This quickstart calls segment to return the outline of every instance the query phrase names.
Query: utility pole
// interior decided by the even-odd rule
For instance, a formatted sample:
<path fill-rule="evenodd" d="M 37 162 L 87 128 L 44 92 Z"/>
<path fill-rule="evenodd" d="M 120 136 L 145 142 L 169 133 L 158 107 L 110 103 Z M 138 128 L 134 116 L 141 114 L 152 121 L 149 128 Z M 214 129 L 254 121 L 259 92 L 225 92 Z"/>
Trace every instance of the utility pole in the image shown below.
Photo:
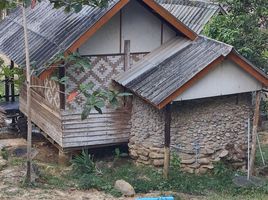
<path fill-rule="evenodd" d="M 26 179 L 26 183 L 30 183 L 31 181 L 31 177 L 32 159 L 31 155 L 32 141 L 32 132 L 31 113 L 31 74 L 30 63 L 29 50 L 28 33 L 27 26 L 27 22 L 24 4 L 22 4 L 23 18 L 24 35 L 25 43 L 25 47 L 26 67 L 26 76 L 27 96 L 27 122 L 28 126 L 27 133 L 27 166 Z"/>

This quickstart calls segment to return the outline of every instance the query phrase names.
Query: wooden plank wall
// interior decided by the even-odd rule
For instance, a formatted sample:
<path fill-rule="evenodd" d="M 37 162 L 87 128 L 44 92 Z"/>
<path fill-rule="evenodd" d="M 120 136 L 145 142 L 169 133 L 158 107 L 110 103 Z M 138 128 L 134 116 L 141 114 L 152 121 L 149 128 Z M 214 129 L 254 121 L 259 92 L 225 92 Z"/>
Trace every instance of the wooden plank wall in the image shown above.
<path fill-rule="evenodd" d="M 61 146 L 62 146 L 62 127 L 61 120 L 60 111 L 50 104 L 46 99 L 33 89 L 32 90 L 32 105 L 31 109 L 32 115 L 32 122 L 36 125 L 57 143 Z M 26 102 L 27 102 L 26 98 L 27 94 L 26 88 L 27 87 L 23 86 L 20 93 L 20 111 L 27 116 L 26 107 Z"/>
<path fill-rule="evenodd" d="M 85 120 L 81 120 L 81 112 L 64 111 L 62 114 L 63 132 L 63 148 L 81 147 L 88 146 L 110 145 L 115 144 L 123 143 L 127 143 L 129 138 L 130 130 L 130 110 L 118 109 L 119 110 L 109 109 L 104 109 L 103 114 L 93 113 Z"/>
<path fill-rule="evenodd" d="M 130 122 L 131 116 L 131 107 L 121 102 L 122 104 L 121 108 L 117 109 L 107 108 L 103 110 L 103 114 L 91 113 L 88 119 L 82 121 L 81 118 L 85 97 L 80 96 L 73 102 L 66 102 L 66 110 L 62 112 L 63 134 L 63 148 L 94 147 L 105 145 L 110 145 L 128 142 L 131 126 Z M 66 73 L 69 78 L 68 84 L 66 86 L 66 92 L 68 93 L 76 91 L 80 83 L 94 82 L 95 86 L 95 89 L 107 89 L 111 87 L 112 79 L 121 72 L 125 71 L 124 64 L 124 55 L 112 55 L 108 56 L 94 56 L 88 57 L 91 61 L 92 68 L 82 73 L 79 71 L 67 68 Z M 131 56 L 130 63 L 133 64 L 142 58 L 146 54 L 132 54 Z"/>

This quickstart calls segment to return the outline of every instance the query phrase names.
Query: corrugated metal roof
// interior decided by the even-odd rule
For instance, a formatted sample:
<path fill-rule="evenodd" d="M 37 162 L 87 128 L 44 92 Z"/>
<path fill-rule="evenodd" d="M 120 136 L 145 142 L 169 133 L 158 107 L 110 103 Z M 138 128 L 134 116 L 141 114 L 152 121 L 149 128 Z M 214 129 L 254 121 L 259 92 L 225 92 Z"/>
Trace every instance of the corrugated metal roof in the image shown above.
<path fill-rule="evenodd" d="M 105 8 L 95 8 L 88 6 L 84 6 L 82 10 L 78 13 L 71 12 L 69 13 L 64 12 L 64 8 L 58 9 L 53 9 L 53 5 L 47 0 L 45 0 L 38 4 L 34 9 L 28 8 L 26 11 L 29 35 L 30 61 L 35 63 L 36 67 L 42 67 L 48 61 L 61 51 L 64 51 L 70 47 L 72 43 L 84 33 L 92 26 L 120 0 L 110 0 L 109 5 Z M 4 54 L 14 61 L 17 65 L 25 65 L 24 42 L 22 20 L 22 12 L 21 8 L 17 8 L 13 13 L 0 22 L 0 52 Z"/>
<path fill-rule="evenodd" d="M 153 104 L 158 105 L 202 70 L 216 59 L 222 56 L 227 56 L 233 48 L 232 46 L 201 36 L 193 42 L 184 40 L 180 37 L 178 37 L 174 40 L 145 56 L 143 60 L 134 65 L 132 70 L 121 74 L 115 81 L 129 89 L 136 94 L 147 100 Z"/>
<path fill-rule="evenodd" d="M 189 0 L 154 0 L 167 10 L 178 19 L 186 25 L 191 29 L 198 34 L 201 33 L 204 27 L 215 14 L 221 12 L 219 11 L 223 11 L 222 7 L 218 4 L 213 3 L 209 2 Z"/>

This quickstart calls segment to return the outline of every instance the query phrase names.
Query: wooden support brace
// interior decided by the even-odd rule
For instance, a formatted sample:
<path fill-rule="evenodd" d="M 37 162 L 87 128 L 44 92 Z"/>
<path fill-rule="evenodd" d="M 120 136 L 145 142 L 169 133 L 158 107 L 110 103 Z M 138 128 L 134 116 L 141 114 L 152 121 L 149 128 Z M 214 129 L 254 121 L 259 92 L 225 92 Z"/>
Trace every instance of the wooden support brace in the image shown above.
<path fill-rule="evenodd" d="M 165 138 L 164 155 L 164 165 L 163 174 L 164 178 L 168 178 L 170 162 L 170 133 L 171 115 L 171 106 L 169 103 L 165 108 Z"/>
<path fill-rule="evenodd" d="M 126 72 L 129 68 L 130 70 L 130 40 L 125 40 L 124 43 L 124 68 Z"/>
<path fill-rule="evenodd" d="M 249 175 L 252 176 L 254 171 L 254 166 L 256 154 L 256 150 L 257 136 L 257 131 L 259 118 L 260 102 L 260 96 L 261 92 L 259 91 L 256 92 L 255 107 L 253 119 L 252 137 L 251 152 L 250 156 L 249 171 Z"/>

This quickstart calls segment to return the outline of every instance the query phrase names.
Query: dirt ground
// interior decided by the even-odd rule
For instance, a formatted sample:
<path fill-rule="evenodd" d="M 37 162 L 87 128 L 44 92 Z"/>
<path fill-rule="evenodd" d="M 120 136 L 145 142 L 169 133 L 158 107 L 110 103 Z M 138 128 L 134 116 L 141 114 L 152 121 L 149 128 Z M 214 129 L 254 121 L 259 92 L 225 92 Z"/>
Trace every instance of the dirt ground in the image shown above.
<path fill-rule="evenodd" d="M 8 150 L 10 156 L 22 158 L 23 163 L 19 164 L 13 163 L 17 160 L 10 162 L 3 168 L 0 167 L 0 200 L 71 200 L 134 200 L 140 197 L 156 197 L 161 196 L 161 192 L 156 192 L 148 194 L 138 194 L 134 197 L 129 198 L 123 197 L 117 198 L 103 192 L 94 189 L 90 190 L 78 190 L 70 187 L 66 190 L 52 189 L 48 189 L 45 186 L 28 188 L 24 187 L 22 183 L 25 176 L 25 170 L 26 168 L 24 158 L 26 161 L 26 140 L 20 136 L 15 131 L 5 130 L 7 131 L 0 130 L 0 149 L 4 147 Z M 33 148 L 34 160 L 43 163 L 43 165 L 48 166 L 57 163 L 58 155 L 57 149 L 45 139 L 41 137 L 33 137 Z M 250 196 L 237 196 L 236 198 L 223 194 L 222 195 L 210 193 L 205 196 L 195 196 L 187 194 L 179 193 L 175 195 L 178 196 L 180 200 L 241 200 L 239 199 L 248 200 L 268 200 L 268 196 L 264 196 L 262 195 L 254 197 Z M 264 140 L 268 143 L 268 137 Z M 165 192 L 166 196 L 171 193 Z"/>
<path fill-rule="evenodd" d="M 110 195 L 100 191 L 94 190 L 95 189 L 85 191 L 73 189 L 65 190 L 52 189 L 38 188 L 37 187 L 29 188 L 23 187 L 22 183 L 25 176 L 25 171 L 26 167 L 25 164 L 19 165 L 12 163 L 8 163 L 6 167 L 0 171 L 0 200 L 37 200 L 41 199 L 50 200 L 133 200 L 139 197 L 154 197 L 161 196 L 161 194 L 157 192 L 149 194 L 138 194 L 134 197 L 128 198 L 124 197 L 116 198 Z M 18 157 L 22 158 L 26 160 L 26 140 L 17 134 L 16 131 L 6 130 L 0 130 L 0 149 L 5 147 L 9 153 L 13 158 Z M 34 160 L 44 163 L 53 164 L 57 163 L 57 159 L 58 151 L 55 147 L 42 137 L 33 137 L 33 154 L 35 155 Z M 188 195 L 184 194 L 177 194 L 184 200 L 192 200 L 203 199 L 195 196 Z"/>

